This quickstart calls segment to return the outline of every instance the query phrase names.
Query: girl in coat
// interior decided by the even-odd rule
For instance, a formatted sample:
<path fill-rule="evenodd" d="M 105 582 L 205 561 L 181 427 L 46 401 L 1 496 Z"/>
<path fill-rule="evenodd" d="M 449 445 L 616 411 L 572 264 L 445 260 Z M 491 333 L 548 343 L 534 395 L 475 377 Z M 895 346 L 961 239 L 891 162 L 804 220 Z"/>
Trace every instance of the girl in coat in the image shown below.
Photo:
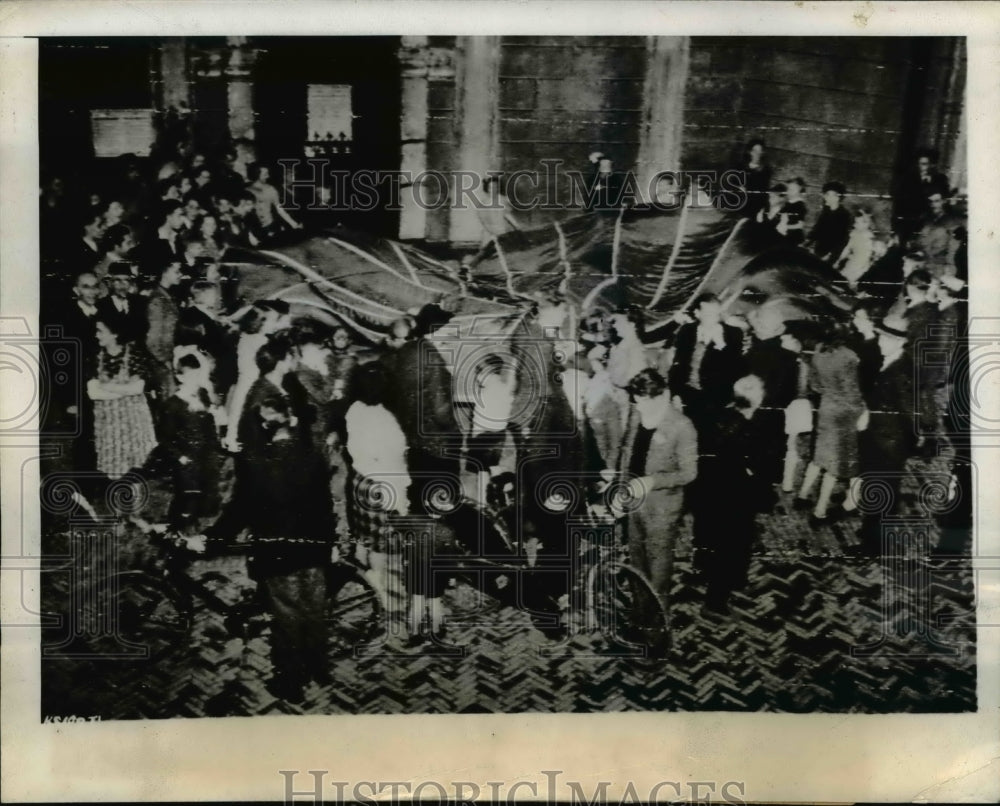
<path fill-rule="evenodd" d="M 820 481 L 819 492 L 810 522 L 814 527 L 829 521 L 828 510 L 832 493 L 839 479 L 849 479 L 847 495 L 842 509 L 847 513 L 857 508 L 855 495 L 858 479 L 858 430 L 862 429 L 867 411 L 861 390 L 858 354 L 848 346 L 849 332 L 844 328 L 835 326 L 813 355 L 809 384 L 813 393 L 820 397 L 816 424 L 815 445 L 811 462 L 807 467 L 796 505 L 800 508 L 806 507 L 817 482 Z"/>

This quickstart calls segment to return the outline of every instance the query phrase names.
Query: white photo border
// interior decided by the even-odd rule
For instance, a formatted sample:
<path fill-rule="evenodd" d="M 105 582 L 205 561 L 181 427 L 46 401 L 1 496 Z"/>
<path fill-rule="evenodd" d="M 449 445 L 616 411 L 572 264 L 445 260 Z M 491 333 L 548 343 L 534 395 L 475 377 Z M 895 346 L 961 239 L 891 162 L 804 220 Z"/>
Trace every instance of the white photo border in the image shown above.
<path fill-rule="evenodd" d="M 478 782 L 488 795 L 487 782 L 536 781 L 538 799 L 545 799 L 546 770 L 559 770 L 590 793 L 600 780 L 613 781 L 607 797 L 615 803 L 630 781 L 641 794 L 660 781 L 742 781 L 747 801 L 996 801 L 1000 796 L 1000 570 L 978 573 L 978 713 L 950 715 L 899 715 L 676 713 L 256 717 L 46 725 L 40 724 L 38 631 L 30 614 L 39 583 L 29 561 L 38 549 L 37 438 L 0 441 L 3 474 L 2 673 L 2 782 L 5 801 L 281 800 L 285 791 L 280 770 L 301 770 L 298 789 L 306 789 L 305 770 L 328 770 L 330 780 L 388 782 L 437 780 Z M 968 48 L 967 106 L 970 210 L 970 317 L 1000 321 L 1000 192 L 996 135 L 1000 128 L 1000 6 L 994 2 L 830 3 L 574 2 L 245 2 L 37 1 L 0 4 L 0 319 L 7 337 L 20 319 L 37 328 L 37 41 L 37 36 L 318 35 L 453 33 L 604 35 L 877 36 L 966 36 Z M 1000 499 L 985 494 L 978 502 L 978 544 L 985 557 L 1000 558 Z M 4 418 L 30 397 L 32 377 L 10 380 L 5 372 L 0 398 Z M 973 453 L 984 480 L 996 477 L 1000 452 L 983 448 Z M 980 388 L 989 411 L 1000 411 L 1000 382 Z M 531 789 L 520 789 L 519 799 L 532 799 Z"/>

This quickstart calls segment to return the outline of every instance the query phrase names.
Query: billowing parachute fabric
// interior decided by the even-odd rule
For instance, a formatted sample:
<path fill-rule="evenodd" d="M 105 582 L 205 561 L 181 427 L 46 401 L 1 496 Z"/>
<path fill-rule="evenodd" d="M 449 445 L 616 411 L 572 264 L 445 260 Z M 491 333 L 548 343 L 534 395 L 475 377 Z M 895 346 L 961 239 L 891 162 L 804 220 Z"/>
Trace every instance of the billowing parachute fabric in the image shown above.
<path fill-rule="evenodd" d="M 461 332 L 486 323 L 500 333 L 506 333 L 522 312 L 507 304 L 464 294 L 462 284 L 447 267 L 419 250 L 401 243 L 338 229 L 312 235 L 296 233 L 259 250 L 237 248 L 226 250 L 222 264 L 238 274 L 238 294 L 243 304 L 272 297 L 330 312 L 369 341 L 376 341 L 385 335 L 394 320 L 429 303 L 441 304 L 454 314 L 453 323 Z"/>
<path fill-rule="evenodd" d="M 671 211 L 638 207 L 619 213 L 588 213 L 536 228 L 505 233 L 474 269 L 474 292 L 509 300 L 562 289 L 586 308 L 605 309 L 634 304 L 654 314 L 667 314 L 685 307 L 702 290 L 729 297 L 734 314 L 750 301 L 787 297 L 790 319 L 843 313 L 848 306 L 837 283 L 839 274 L 805 250 L 788 246 L 777 232 L 708 206 Z"/>
<path fill-rule="evenodd" d="M 243 304 L 266 298 L 284 298 L 302 314 L 345 324 L 367 342 L 380 341 L 394 320 L 429 303 L 438 303 L 454 314 L 450 327 L 455 337 L 485 338 L 509 335 L 536 295 L 563 291 L 584 312 L 636 305 L 659 317 L 686 307 L 700 290 L 722 295 L 730 313 L 737 314 L 763 302 L 782 300 L 784 319 L 842 317 L 850 309 L 836 271 L 804 250 L 786 246 L 778 234 L 712 208 L 690 208 L 668 212 L 634 207 L 619 213 L 585 213 L 540 227 L 506 233 L 473 268 L 469 284 L 463 283 L 454 269 L 410 245 L 338 228 L 315 234 L 292 233 L 263 249 L 229 248 L 223 258 L 224 269 L 238 276 L 238 298 Z"/>
<path fill-rule="evenodd" d="M 514 293 L 527 296 L 564 287 L 577 301 L 585 300 L 594 288 L 618 276 L 616 301 L 662 311 L 677 310 L 704 280 L 741 220 L 710 208 L 666 212 L 650 208 L 632 208 L 619 213 L 588 213 L 527 231 L 508 232 L 498 239 L 497 248 L 473 269 L 477 284 L 502 297 L 509 276 Z M 750 258 L 737 250 L 736 257 Z"/>
<path fill-rule="evenodd" d="M 766 250 L 748 262 L 728 286 L 725 293 L 730 300 L 730 311 L 741 314 L 749 306 L 767 301 L 774 303 L 781 302 L 784 307 L 783 319 L 800 319 L 807 318 L 830 321 L 841 321 L 850 314 L 852 297 L 844 292 L 845 284 L 840 274 L 829 265 L 802 249 L 778 247 Z"/>

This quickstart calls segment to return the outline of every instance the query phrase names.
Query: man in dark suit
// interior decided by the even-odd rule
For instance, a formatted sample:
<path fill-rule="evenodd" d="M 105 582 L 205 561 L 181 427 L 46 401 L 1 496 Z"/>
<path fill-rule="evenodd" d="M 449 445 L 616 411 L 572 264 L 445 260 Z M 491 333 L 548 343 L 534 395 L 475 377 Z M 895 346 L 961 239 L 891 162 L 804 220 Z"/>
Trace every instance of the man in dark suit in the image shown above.
<path fill-rule="evenodd" d="M 206 353 L 214 362 L 211 378 L 217 393 L 223 398 L 235 381 L 237 376 L 235 346 L 225 325 L 220 322 L 217 316 L 219 300 L 219 290 L 216 284 L 208 280 L 196 280 L 191 286 L 191 304 L 180 311 L 174 335 L 174 346 L 192 345 Z"/>
<path fill-rule="evenodd" d="M 807 326 L 800 322 L 785 322 L 779 320 L 774 330 L 760 332 L 756 335 L 746 356 L 746 372 L 762 379 L 764 391 L 764 398 L 757 416 L 760 430 L 769 436 L 764 446 L 765 452 L 760 463 L 768 483 L 775 484 L 781 481 L 786 450 L 785 425 L 785 410 L 799 395 L 800 376 L 799 357 Z"/>
<path fill-rule="evenodd" d="M 905 307 L 901 313 L 905 320 L 908 344 L 914 355 L 926 357 L 933 353 L 949 355 L 949 346 L 941 342 L 940 315 L 936 295 L 937 284 L 932 282 L 931 274 L 922 268 L 912 272 L 906 281 L 904 288 Z M 926 458 L 933 458 L 937 453 L 937 436 L 941 425 L 939 408 L 937 399 L 938 387 L 943 385 L 947 378 L 946 367 L 938 362 L 924 360 L 921 365 L 917 380 L 919 437 L 917 446 Z"/>
<path fill-rule="evenodd" d="M 64 334 L 70 337 L 80 339 L 83 350 L 84 358 L 97 351 L 95 328 L 98 311 L 97 303 L 100 292 L 100 284 L 93 272 L 89 269 L 78 272 L 73 288 L 73 298 L 60 313 L 60 322 L 63 326 Z"/>
<path fill-rule="evenodd" d="M 853 222 L 852 214 L 843 206 L 843 199 L 846 194 L 846 187 L 841 182 L 834 181 L 823 184 L 822 191 L 824 204 L 806 242 L 815 254 L 829 263 L 835 263 L 840 257 L 848 242 Z"/>
<path fill-rule="evenodd" d="M 877 329 L 882 363 L 869 397 L 869 418 L 867 426 L 860 434 L 860 455 L 862 466 L 862 483 L 861 500 L 881 500 L 888 490 L 888 503 L 884 511 L 865 514 L 858 535 L 861 539 L 861 552 L 874 556 L 880 549 L 882 518 L 893 514 L 898 508 L 903 470 L 915 444 L 913 377 L 913 354 L 907 343 L 905 322 L 888 318 Z"/>
<path fill-rule="evenodd" d="M 895 206 L 894 219 L 897 231 L 905 237 L 911 234 L 920 227 L 921 221 L 929 211 L 928 198 L 934 194 L 940 194 L 944 199 L 949 196 L 950 187 L 947 177 L 937 170 L 937 153 L 931 149 L 924 149 L 917 153 L 916 164 L 900 177 L 894 198 Z"/>
<path fill-rule="evenodd" d="M 674 340 L 675 352 L 668 379 L 671 395 L 680 397 L 685 413 L 700 431 L 702 425 L 712 420 L 731 400 L 733 383 L 743 374 L 742 332 L 739 328 L 722 323 L 722 309 L 719 299 L 713 294 L 705 293 L 696 298 L 692 310 L 694 321 L 679 327 Z"/>
<path fill-rule="evenodd" d="M 111 264 L 108 270 L 108 281 L 111 293 L 97 302 L 98 315 L 100 319 L 116 326 L 116 331 L 127 341 L 136 341 L 144 339 L 146 330 L 145 299 L 137 294 L 130 293 L 133 283 L 132 265 L 124 261 Z"/>
<path fill-rule="evenodd" d="M 182 245 L 178 237 L 185 224 L 184 209 L 178 200 L 167 200 L 162 203 L 158 217 L 155 221 L 157 227 L 137 249 L 141 257 L 140 264 L 147 274 L 155 276 L 171 263 L 183 261 Z"/>
<path fill-rule="evenodd" d="M 69 268 L 76 271 L 93 270 L 103 255 L 100 244 L 103 233 L 103 220 L 101 215 L 92 211 L 88 211 L 83 216 L 80 222 L 80 238 L 67 249 L 66 260 Z"/>

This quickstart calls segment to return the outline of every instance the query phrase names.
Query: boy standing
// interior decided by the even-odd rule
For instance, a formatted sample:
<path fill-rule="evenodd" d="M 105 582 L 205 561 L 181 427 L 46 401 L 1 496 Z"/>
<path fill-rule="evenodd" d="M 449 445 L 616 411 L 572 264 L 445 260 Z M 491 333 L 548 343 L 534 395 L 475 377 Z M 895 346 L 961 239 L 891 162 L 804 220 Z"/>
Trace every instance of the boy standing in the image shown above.
<path fill-rule="evenodd" d="M 846 194 L 846 188 L 842 183 L 834 181 L 823 185 L 822 190 L 824 205 L 810 234 L 808 240 L 813 252 L 822 259 L 831 262 L 839 258 L 847 245 L 853 225 L 852 217 L 848 210 L 842 206 L 842 199 Z"/>

